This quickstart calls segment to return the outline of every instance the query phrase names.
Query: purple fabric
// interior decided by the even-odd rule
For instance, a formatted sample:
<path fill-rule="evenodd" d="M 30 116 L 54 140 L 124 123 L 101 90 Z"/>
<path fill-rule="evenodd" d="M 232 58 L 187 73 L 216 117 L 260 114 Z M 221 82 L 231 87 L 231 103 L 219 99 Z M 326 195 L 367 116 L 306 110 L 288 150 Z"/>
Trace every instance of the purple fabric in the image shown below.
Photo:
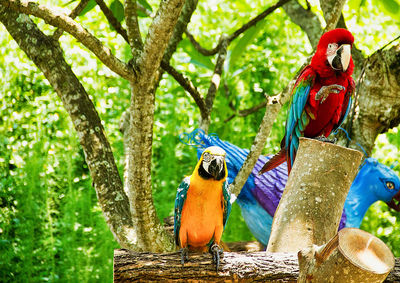
<path fill-rule="evenodd" d="M 271 158 L 263 156 L 260 156 L 252 172 L 254 179 L 255 187 L 251 190 L 256 199 L 265 210 L 272 216 L 273 216 L 279 203 L 281 197 L 287 181 L 287 167 L 286 163 L 281 164 L 280 166 L 261 175 L 258 175 L 259 170 L 261 170 L 262 166 Z"/>

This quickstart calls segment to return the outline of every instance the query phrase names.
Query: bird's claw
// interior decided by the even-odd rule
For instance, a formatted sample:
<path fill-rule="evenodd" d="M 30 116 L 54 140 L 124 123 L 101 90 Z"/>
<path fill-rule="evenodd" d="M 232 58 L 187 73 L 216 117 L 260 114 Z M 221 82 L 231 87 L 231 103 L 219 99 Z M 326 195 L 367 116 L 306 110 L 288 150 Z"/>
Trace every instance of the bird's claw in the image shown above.
<path fill-rule="evenodd" d="M 337 140 L 336 138 L 330 139 L 326 137 L 321 135 L 322 136 L 318 136 L 313 139 L 323 142 L 326 142 L 334 144 Z"/>
<path fill-rule="evenodd" d="M 333 85 L 326 86 L 322 86 L 318 92 L 317 93 L 315 97 L 316 100 L 321 100 L 320 103 L 323 103 L 331 93 L 336 94 L 340 93 L 343 90 L 345 90 L 345 87 L 342 86 L 337 84 L 331 84 Z"/>
<path fill-rule="evenodd" d="M 220 248 L 218 244 L 214 243 L 210 248 L 210 252 L 213 256 L 213 262 L 215 263 L 216 267 L 216 272 L 218 272 L 219 265 L 220 261 L 220 255 L 224 253 L 223 252 L 222 248 Z"/>
<path fill-rule="evenodd" d="M 184 248 L 182 248 L 181 251 L 181 262 L 182 266 L 184 266 L 185 260 L 185 259 L 188 260 L 188 248 L 186 247 Z"/>

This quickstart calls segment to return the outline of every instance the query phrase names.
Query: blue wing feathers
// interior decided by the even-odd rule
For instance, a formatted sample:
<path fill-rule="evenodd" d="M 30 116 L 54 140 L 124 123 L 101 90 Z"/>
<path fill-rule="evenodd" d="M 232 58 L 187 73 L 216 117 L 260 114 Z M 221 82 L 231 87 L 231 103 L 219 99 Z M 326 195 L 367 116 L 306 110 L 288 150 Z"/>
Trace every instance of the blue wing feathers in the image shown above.
<path fill-rule="evenodd" d="M 304 69 L 301 75 L 300 75 L 292 92 L 292 97 L 288 112 L 288 116 L 286 124 L 285 133 L 285 144 L 286 148 L 290 161 L 291 165 L 293 165 L 294 158 L 298 147 L 298 138 L 303 135 L 303 131 L 304 131 L 309 121 L 305 108 L 308 100 L 311 87 L 315 79 L 315 73 L 310 67 Z"/>

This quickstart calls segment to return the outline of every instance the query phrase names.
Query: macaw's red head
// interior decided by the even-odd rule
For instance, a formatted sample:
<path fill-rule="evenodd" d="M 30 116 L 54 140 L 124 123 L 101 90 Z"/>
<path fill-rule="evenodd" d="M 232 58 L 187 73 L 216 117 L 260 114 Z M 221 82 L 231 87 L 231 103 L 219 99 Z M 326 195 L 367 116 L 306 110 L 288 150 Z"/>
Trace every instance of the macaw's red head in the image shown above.
<path fill-rule="evenodd" d="M 353 61 L 351 57 L 351 48 L 354 41 L 354 38 L 350 31 L 342 28 L 338 28 L 323 34 L 320 39 L 315 53 L 311 61 L 311 65 L 321 77 L 328 77 L 336 75 L 345 74 L 348 76 L 352 75 L 354 67 Z"/>

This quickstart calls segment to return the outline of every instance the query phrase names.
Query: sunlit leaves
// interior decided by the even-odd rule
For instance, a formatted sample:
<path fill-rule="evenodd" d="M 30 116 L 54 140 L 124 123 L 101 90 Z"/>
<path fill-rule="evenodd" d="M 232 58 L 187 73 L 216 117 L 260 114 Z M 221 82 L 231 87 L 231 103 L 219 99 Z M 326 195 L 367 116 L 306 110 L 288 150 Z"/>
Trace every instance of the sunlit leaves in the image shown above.
<path fill-rule="evenodd" d="M 80 16 L 83 16 L 94 8 L 97 4 L 95 0 L 90 0 L 86 6 L 82 11 L 80 14 Z"/>
<path fill-rule="evenodd" d="M 400 11 L 400 2 L 397 0 L 380 0 L 380 2 L 384 8 L 385 12 L 395 17 L 397 17 L 396 20 L 399 21 Z"/>
<path fill-rule="evenodd" d="M 115 0 L 111 3 L 110 8 L 110 9 L 117 20 L 119 22 L 121 22 L 124 18 L 124 7 L 120 1 L 119 0 Z"/>
<path fill-rule="evenodd" d="M 206 68 L 210 70 L 214 70 L 214 66 L 209 56 L 205 56 L 198 52 L 193 46 L 189 40 L 190 39 L 184 38 L 179 44 L 179 46 L 190 56 L 187 58 L 190 58 L 187 63 L 189 62 L 198 66 L 199 67 Z"/>
<path fill-rule="evenodd" d="M 246 47 L 253 42 L 253 41 L 260 31 L 260 30 L 264 28 L 265 20 L 263 20 L 258 23 L 245 32 L 236 43 L 231 49 L 230 55 L 227 59 L 227 63 L 230 67 L 230 62 L 236 62 L 239 57 L 245 52 L 246 52 Z M 228 66 L 227 71 L 229 71 L 229 67 Z"/>
<path fill-rule="evenodd" d="M 153 10 L 150 4 L 145 0 L 138 0 L 137 2 L 141 4 L 143 7 L 151 12 L 153 11 Z"/>

